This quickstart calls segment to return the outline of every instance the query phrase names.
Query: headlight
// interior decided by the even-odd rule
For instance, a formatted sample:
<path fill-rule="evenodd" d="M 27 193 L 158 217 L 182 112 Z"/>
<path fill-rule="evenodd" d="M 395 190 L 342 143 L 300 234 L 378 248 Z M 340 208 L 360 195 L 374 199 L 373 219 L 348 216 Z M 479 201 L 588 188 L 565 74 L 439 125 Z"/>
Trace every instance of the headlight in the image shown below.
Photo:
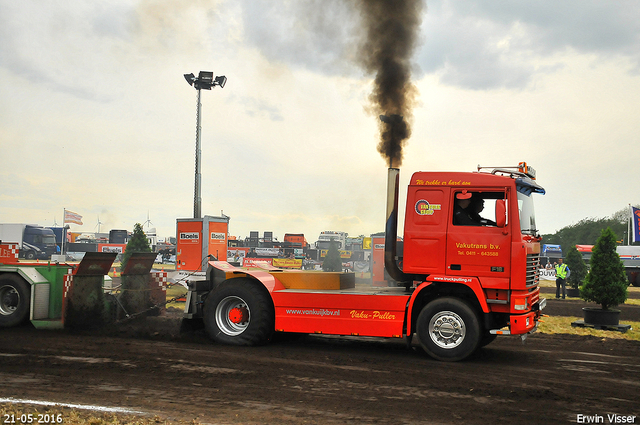
<path fill-rule="evenodd" d="M 521 311 L 527 310 L 528 304 L 527 299 L 525 298 L 523 299 L 516 299 L 514 302 L 514 309 L 517 310 L 523 310 Z"/>

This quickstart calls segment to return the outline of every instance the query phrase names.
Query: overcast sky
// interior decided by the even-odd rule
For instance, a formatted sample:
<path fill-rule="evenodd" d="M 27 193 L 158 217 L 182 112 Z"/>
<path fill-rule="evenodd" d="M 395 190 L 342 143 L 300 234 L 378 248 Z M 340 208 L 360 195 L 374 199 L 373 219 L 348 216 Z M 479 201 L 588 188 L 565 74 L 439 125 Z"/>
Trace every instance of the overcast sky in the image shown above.
<path fill-rule="evenodd" d="M 84 225 L 71 225 L 72 231 L 96 231 L 99 218 L 101 231 L 128 229 L 149 219 L 160 237 L 175 236 L 176 219 L 193 217 L 196 93 L 185 81 L 182 74 L 207 70 L 229 78 L 225 87 L 202 92 L 202 214 L 231 216 L 230 234 L 245 238 L 251 230 L 272 231 L 281 241 L 285 232 L 304 233 L 311 243 L 322 230 L 343 230 L 354 236 L 384 230 L 387 162 L 377 152 L 377 118 L 366 112 L 373 79 L 356 64 L 359 18 L 349 1 L 163 1 L 141 0 L 79 1 L 0 0 L 0 222 L 25 222 L 49 226 L 61 223 L 64 207 L 83 216 Z M 640 181 L 635 178 L 640 134 L 640 7 L 636 1 L 442 1 L 428 1 L 414 58 L 413 79 L 419 94 L 401 173 L 401 196 L 413 171 L 474 171 L 478 165 L 509 166 L 524 160 L 537 169 L 539 182 L 548 192 L 535 200 L 540 233 L 551 233 L 587 217 L 605 217 L 640 200 Z"/>

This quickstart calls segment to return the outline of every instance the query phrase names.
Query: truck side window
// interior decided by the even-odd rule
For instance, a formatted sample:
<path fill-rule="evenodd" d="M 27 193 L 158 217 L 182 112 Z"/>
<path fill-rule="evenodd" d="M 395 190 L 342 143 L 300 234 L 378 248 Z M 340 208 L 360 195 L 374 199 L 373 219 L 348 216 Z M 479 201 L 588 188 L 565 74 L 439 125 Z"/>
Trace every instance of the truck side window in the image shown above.
<path fill-rule="evenodd" d="M 496 226 L 495 213 L 495 204 L 497 199 L 504 199 L 504 192 L 465 191 L 455 193 L 455 201 L 453 219 L 453 225 L 470 226 Z"/>

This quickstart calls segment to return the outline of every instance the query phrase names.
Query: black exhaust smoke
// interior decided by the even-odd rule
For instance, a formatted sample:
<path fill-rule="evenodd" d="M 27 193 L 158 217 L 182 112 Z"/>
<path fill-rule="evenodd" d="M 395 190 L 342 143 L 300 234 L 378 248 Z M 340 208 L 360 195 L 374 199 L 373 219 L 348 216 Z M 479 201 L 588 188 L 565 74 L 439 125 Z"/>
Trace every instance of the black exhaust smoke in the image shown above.
<path fill-rule="evenodd" d="M 363 20 L 365 40 L 361 47 L 359 57 L 364 69 L 375 76 L 373 93 L 369 96 L 371 112 L 381 116 L 380 129 L 380 141 L 377 149 L 388 162 L 390 168 L 400 167 L 403 156 L 402 150 L 411 133 L 408 122 L 412 115 L 411 111 L 417 95 L 417 90 L 410 80 L 411 74 L 411 57 L 416 47 L 424 4 L 424 0 L 360 0 L 359 4 Z"/>

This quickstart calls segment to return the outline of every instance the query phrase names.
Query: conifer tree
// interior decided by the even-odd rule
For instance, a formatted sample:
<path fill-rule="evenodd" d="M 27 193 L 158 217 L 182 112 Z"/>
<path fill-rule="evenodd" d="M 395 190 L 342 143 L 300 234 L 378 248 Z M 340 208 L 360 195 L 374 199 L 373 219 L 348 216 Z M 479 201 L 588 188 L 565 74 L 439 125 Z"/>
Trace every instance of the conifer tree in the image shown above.
<path fill-rule="evenodd" d="M 331 237 L 328 251 L 323 262 L 322 267 L 323 271 L 328 272 L 337 272 L 342 271 L 342 260 L 337 246 L 337 242 Z"/>
<path fill-rule="evenodd" d="M 121 270 L 124 270 L 129 259 L 133 253 L 146 252 L 151 252 L 151 249 L 147 237 L 144 232 L 140 223 L 135 223 L 133 233 L 126 246 L 125 251 L 121 265 Z"/>
<path fill-rule="evenodd" d="M 587 301 L 592 301 L 601 305 L 604 310 L 614 307 L 624 302 L 627 298 L 627 289 L 628 283 L 623 265 L 616 251 L 616 237 L 610 227 L 603 230 L 592 251 L 592 256 L 590 261 L 591 269 L 587 275 L 581 290 L 581 298 Z"/>

